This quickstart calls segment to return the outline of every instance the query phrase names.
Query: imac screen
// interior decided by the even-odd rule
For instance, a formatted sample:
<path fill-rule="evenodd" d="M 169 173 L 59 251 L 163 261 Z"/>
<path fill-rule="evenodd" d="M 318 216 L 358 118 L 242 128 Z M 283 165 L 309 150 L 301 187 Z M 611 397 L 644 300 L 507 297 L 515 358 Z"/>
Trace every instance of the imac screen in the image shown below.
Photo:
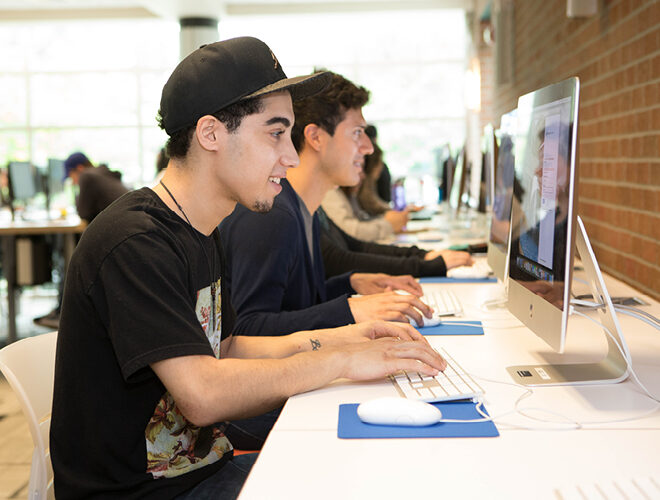
<path fill-rule="evenodd" d="M 48 186 L 50 195 L 61 192 L 64 186 L 65 171 L 64 162 L 65 161 L 51 158 L 48 161 Z"/>
<path fill-rule="evenodd" d="M 520 202 L 513 205 L 512 219 L 517 221 L 518 228 L 516 236 L 512 242 L 510 258 L 510 277 L 535 294 L 540 296 L 560 310 L 564 310 L 567 297 L 565 284 L 572 254 L 570 231 L 573 225 L 573 185 L 574 109 L 576 101 L 572 95 L 562 96 L 560 92 L 555 101 L 533 93 L 520 98 L 518 110 L 518 131 L 515 141 L 515 180 L 520 186 L 521 195 Z"/>
<path fill-rule="evenodd" d="M 27 162 L 10 162 L 8 168 L 10 191 L 12 199 L 17 200 L 27 200 L 33 197 L 37 194 L 37 189 L 35 177 L 35 172 L 31 164 Z"/>
<path fill-rule="evenodd" d="M 514 167 L 515 155 L 514 144 L 517 121 L 515 110 L 502 116 L 498 137 L 499 145 L 498 149 L 497 166 L 495 173 L 494 193 L 491 224 L 489 241 L 505 254 L 508 254 L 508 243 L 511 215 L 512 200 L 514 195 Z"/>

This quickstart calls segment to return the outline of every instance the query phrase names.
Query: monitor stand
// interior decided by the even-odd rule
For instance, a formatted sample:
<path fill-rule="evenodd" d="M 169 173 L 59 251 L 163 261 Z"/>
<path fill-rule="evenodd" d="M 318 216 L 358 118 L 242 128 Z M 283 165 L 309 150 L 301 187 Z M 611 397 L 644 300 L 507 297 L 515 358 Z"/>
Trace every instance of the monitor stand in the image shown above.
<path fill-rule="evenodd" d="M 607 337 L 608 350 L 607 354 L 601 361 L 594 363 L 555 364 L 543 365 L 524 365 L 507 367 L 508 372 L 515 382 L 529 386 L 578 385 L 617 383 L 626 379 L 628 375 L 628 366 L 626 358 L 630 356 L 617 319 L 611 299 L 606 287 L 581 218 L 577 217 L 578 230 L 576 236 L 576 244 L 595 302 L 602 304 L 605 308 L 599 308 L 597 313 L 603 326 L 607 328 L 621 348 L 626 357 L 625 358 L 610 336 L 603 328 L 603 334 Z"/>
<path fill-rule="evenodd" d="M 495 297 L 486 300 L 480 304 L 480 308 L 483 312 L 488 313 L 508 313 L 508 296 L 506 284 L 498 279 L 497 285 L 497 292 Z"/>

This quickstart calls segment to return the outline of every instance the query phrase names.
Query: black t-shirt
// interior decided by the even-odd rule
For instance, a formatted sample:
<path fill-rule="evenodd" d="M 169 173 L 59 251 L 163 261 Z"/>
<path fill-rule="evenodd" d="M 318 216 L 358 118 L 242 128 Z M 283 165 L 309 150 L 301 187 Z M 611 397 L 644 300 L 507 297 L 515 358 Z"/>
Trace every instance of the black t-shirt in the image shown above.
<path fill-rule="evenodd" d="M 194 355 L 220 356 L 220 342 L 233 328 L 234 315 L 221 277 L 224 260 L 217 239 L 197 232 L 167 207 L 152 190 L 144 188 L 126 195 L 98 216 L 85 231 L 72 257 L 66 279 L 57 348 L 54 394 L 50 442 L 57 498 L 170 498 L 190 488 L 219 469 L 232 455 L 230 443 L 223 434 L 223 425 L 199 428 L 186 421 L 149 364 L 177 356 Z M 220 283 L 215 306 L 217 331 L 211 332 L 211 281 Z"/>

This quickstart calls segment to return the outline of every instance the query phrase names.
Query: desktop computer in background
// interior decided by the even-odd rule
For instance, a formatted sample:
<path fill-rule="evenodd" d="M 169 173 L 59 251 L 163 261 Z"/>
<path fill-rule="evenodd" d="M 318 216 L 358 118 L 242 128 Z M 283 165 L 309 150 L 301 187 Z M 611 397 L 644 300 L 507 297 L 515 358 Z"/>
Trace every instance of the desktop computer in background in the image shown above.
<path fill-rule="evenodd" d="M 16 269 L 13 285 L 23 286 L 41 284 L 50 280 L 52 266 L 50 245 L 44 235 L 16 237 L 14 242 L 16 259 L 15 263 Z M 21 162 L 15 161 L 8 163 L 9 202 L 12 214 L 12 221 L 15 221 L 15 213 L 18 208 L 21 212 L 21 219 L 30 221 L 33 215 L 35 198 L 42 190 L 41 177 L 35 167 L 28 162 Z"/>
<path fill-rule="evenodd" d="M 577 196 L 576 170 L 579 92 L 579 79 L 571 78 L 519 97 L 518 105 L 517 133 L 515 139 L 515 182 L 520 184 L 520 202 L 512 203 L 511 220 L 517 222 L 517 230 L 511 234 L 511 245 L 509 261 L 508 308 L 518 319 L 556 351 L 563 354 L 569 319 L 574 250 L 577 246 L 594 295 L 604 307 L 601 313 L 603 325 L 614 338 L 608 338 L 609 351 L 605 359 L 596 363 L 512 366 L 506 369 L 516 382 L 527 385 L 549 385 L 584 384 L 621 381 L 627 376 L 626 349 L 614 311 L 583 225 L 576 216 Z"/>
<path fill-rule="evenodd" d="M 491 221 L 487 249 L 487 261 L 494 275 L 500 282 L 505 283 L 508 277 L 508 263 L 510 244 L 511 218 L 511 209 L 514 196 L 514 181 L 515 175 L 514 171 L 515 153 L 514 147 L 517 124 L 517 109 L 503 115 L 501 119 L 500 127 L 497 132 L 498 145 L 494 171 L 493 200 L 491 214 Z"/>
<path fill-rule="evenodd" d="M 487 124 L 484 128 L 482 139 L 482 145 L 481 150 L 482 154 L 480 190 L 478 204 L 477 208 L 479 212 L 485 213 L 490 212 L 493 203 L 494 191 L 494 183 L 497 157 L 498 155 L 498 145 L 495 134 L 495 130 L 491 124 Z"/>
<path fill-rule="evenodd" d="M 38 193 L 37 176 L 36 169 L 28 162 L 14 161 L 8 163 L 9 202 L 13 220 L 15 216 L 15 209 L 19 206 L 23 209 L 27 208 L 30 202 Z"/>

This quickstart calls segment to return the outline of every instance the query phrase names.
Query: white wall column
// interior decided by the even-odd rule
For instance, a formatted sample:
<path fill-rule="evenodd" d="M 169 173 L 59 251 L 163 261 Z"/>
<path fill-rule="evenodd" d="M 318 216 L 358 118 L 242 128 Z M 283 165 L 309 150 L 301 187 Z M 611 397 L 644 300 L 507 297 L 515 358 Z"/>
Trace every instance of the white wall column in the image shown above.
<path fill-rule="evenodd" d="M 219 40 L 218 19 L 211 17 L 183 17 L 179 19 L 180 27 L 180 60 L 202 45 L 212 43 Z"/>

